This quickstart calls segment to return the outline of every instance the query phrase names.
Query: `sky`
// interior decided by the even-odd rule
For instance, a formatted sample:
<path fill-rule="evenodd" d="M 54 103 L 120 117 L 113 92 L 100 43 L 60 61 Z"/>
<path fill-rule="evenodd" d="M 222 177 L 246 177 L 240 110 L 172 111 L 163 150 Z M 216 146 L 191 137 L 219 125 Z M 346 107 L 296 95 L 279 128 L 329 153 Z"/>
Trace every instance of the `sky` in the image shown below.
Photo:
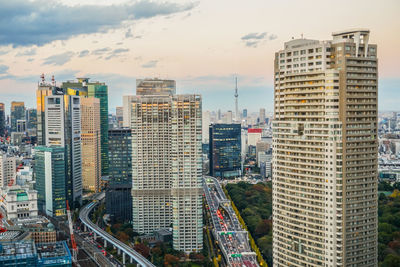
<path fill-rule="evenodd" d="M 262 107 L 269 111 L 273 111 L 273 54 L 283 48 L 284 42 L 303 36 L 310 39 L 329 40 L 332 32 L 352 28 L 367 28 L 371 30 L 370 42 L 378 44 L 379 72 L 379 111 L 399 110 L 400 94 L 400 33 L 400 0 L 332 0 L 203 0 L 199 1 L 185 0 L 128 0 L 66 0 L 62 1 L 40 0 L 35 1 L 21 0 L 0 0 L 0 101 L 6 104 L 8 111 L 11 101 L 25 101 L 27 107 L 35 107 L 35 92 L 40 75 L 44 73 L 48 82 L 54 74 L 57 83 L 77 77 L 89 77 L 93 80 L 104 82 L 109 86 L 109 110 L 114 111 L 116 106 L 122 106 L 122 95 L 135 94 L 136 78 L 150 78 L 154 77 L 177 80 L 177 93 L 197 93 L 203 95 L 203 110 L 234 110 L 234 97 L 235 77 L 238 76 L 239 106 L 255 112 Z"/>

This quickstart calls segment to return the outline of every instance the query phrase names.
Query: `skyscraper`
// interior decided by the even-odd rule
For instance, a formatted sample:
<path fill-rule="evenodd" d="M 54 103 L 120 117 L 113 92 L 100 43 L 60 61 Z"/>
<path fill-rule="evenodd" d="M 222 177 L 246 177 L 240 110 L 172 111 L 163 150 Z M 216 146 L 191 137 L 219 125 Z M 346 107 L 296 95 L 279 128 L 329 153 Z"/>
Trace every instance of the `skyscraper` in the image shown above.
<path fill-rule="evenodd" d="M 202 140 L 203 144 L 208 144 L 209 142 L 209 128 L 211 120 L 210 111 L 205 111 L 203 112 L 202 123 Z"/>
<path fill-rule="evenodd" d="M 172 95 L 176 94 L 176 82 L 173 80 L 163 80 L 155 78 L 156 79 L 137 79 L 136 82 L 136 94 L 139 95 Z"/>
<path fill-rule="evenodd" d="M 101 140 L 100 117 L 100 102 L 99 98 L 89 97 L 87 98 L 81 98 L 81 136 L 82 170 L 82 177 L 83 189 L 96 192 L 100 192 L 101 166 Z"/>
<path fill-rule="evenodd" d="M 132 198 L 131 194 L 132 184 L 132 147 L 131 130 L 128 128 L 122 128 L 118 129 L 109 129 L 109 175 L 110 179 L 107 186 L 106 193 L 106 212 L 109 214 L 112 221 L 128 222 L 132 221 Z"/>
<path fill-rule="evenodd" d="M 209 128 L 209 143 L 210 175 L 211 176 L 222 178 L 231 178 L 241 176 L 241 124 L 212 124 Z"/>
<path fill-rule="evenodd" d="M 37 127 L 37 110 L 33 108 L 31 108 L 26 110 L 26 128 L 29 129 L 36 129 Z"/>
<path fill-rule="evenodd" d="M 275 54 L 275 97 L 273 129 L 273 256 L 274 266 L 377 266 L 377 60 L 376 56 L 377 46 L 369 43 L 369 30 L 357 29 L 333 33 L 333 40 L 324 41 L 301 39 L 292 40 L 285 43 L 284 48 Z"/>
<path fill-rule="evenodd" d="M 5 107 L 4 103 L 0 103 L 0 136 L 4 136 L 5 132 Z"/>
<path fill-rule="evenodd" d="M 100 99 L 100 118 L 101 140 L 101 172 L 103 176 L 108 174 L 108 117 L 108 87 L 105 83 L 95 82 L 91 82 L 87 84 L 88 88 L 88 97 L 94 97 Z"/>
<path fill-rule="evenodd" d="M 247 109 L 243 109 L 243 110 L 242 114 L 243 118 L 247 118 L 248 113 Z"/>
<path fill-rule="evenodd" d="M 14 185 L 16 182 L 16 159 L 14 156 L 8 155 L 7 154 L 0 151 L 0 186 L 1 188 L 7 186 L 10 182 L 12 179 Z"/>
<path fill-rule="evenodd" d="M 45 82 L 45 78 L 43 73 L 41 76 L 41 80 L 38 84 L 38 87 L 36 93 L 36 101 L 37 105 L 36 109 L 37 117 L 37 141 L 38 145 L 46 145 L 46 141 L 45 130 L 46 129 L 45 122 L 45 97 L 53 95 L 53 93 L 57 95 L 58 94 L 64 94 L 63 90 L 61 89 L 56 90 L 57 86 L 56 88 L 53 84 L 47 83 Z"/>
<path fill-rule="evenodd" d="M 259 120 L 260 124 L 264 124 L 265 122 L 266 117 L 265 114 L 265 108 L 260 108 L 259 115 Z"/>
<path fill-rule="evenodd" d="M 25 109 L 24 102 L 18 102 L 14 101 L 12 102 L 11 103 L 11 111 L 10 115 L 11 119 L 11 132 L 16 132 L 17 130 L 17 121 L 20 120 L 24 120 L 25 118 Z"/>
<path fill-rule="evenodd" d="M 38 209 L 50 216 L 64 216 L 66 213 L 66 188 L 65 179 L 66 175 L 65 160 L 65 147 L 55 147 L 37 146 L 35 149 L 35 173 L 36 179 L 35 188 L 38 193 Z"/>
<path fill-rule="evenodd" d="M 82 202 L 82 184 L 81 139 L 81 117 L 80 96 L 60 95 L 45 96 L 45 126 L 46 146 L 65 147 L 65 152 L 66 176 L 65 180 L 66 184 L 66 195 L 69 202 L 73 206 Z"/>
<path fill-rule="evenodd" d="M 123 127 L 123 107 L 116 107 L 116 117 L 118 125 L 118 128 Z"/>
<path fill-rule="evenodd" d="M 159 90 L 160 86 L 156 88 L 157 93 L 153 93 L 149 88 L 137 90 L 138 96 L 132 99 L 131 108 L 132 152 L 132 171 L 133 227 L 135 231 L 142 233 L 151 233 L 157 230 L 173 226 L 173 247 L 178 250 L 182 250 L 188 253 L 192 251 L 199 251 L 202 247 L 202 226 L 201 177 L 202 173 L 201 142 L 202 138 L 201 131 L 201 97 L 197 95 L 174 95 L 175 89 L 167 86 L 168 90 Z M 172 84 L 168 80 L 166 84 Z"/>
<path fill-rule="evenodd" d="M 100 99 L 100 117 L 101 139 L 101 161 L 102 175 L 108 175 L 108 87 L 105 83 L 94 81 L 96 82 L 89 81 L 89 78 L 77 78 L 77 81 L 67 81 L 62 83 L 62 87 L 68 95 L 75 95 L 83 97 L 94 97 Z"/>

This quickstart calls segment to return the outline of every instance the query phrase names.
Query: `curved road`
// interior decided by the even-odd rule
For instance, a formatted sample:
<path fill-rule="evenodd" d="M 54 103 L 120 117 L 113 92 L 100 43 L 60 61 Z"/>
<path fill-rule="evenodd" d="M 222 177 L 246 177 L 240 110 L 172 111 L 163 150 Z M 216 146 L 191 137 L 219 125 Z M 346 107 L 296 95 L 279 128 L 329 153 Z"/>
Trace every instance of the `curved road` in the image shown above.
<path fill-rule="evenodd" d="M 79 214 L 79 217 L 82 223 L 84 223 L 90 230 L 94 232 L 105 240 L 113 245 L 119 249 L 137 262 L 139 266 L 150 267 L 156 267 L 152 263 L 145 258 L 138 252 L 129 246 L 114 237 L 105 231 L 104 231 L 89 219 L 89 215 L 92 210 L 99 202 L 101 200 L 105 197 L 105 193 L 103 192 L 96 196 L 94 201 L 88 204 L 82 208 Z"/>

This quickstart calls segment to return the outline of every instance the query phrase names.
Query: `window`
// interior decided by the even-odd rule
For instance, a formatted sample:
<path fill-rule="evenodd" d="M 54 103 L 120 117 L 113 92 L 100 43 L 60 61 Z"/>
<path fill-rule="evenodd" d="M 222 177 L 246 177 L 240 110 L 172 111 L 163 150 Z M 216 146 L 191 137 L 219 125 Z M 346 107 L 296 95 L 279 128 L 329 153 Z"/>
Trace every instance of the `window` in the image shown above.
<path fill-rule="evenodd" d="M 300 53 L 302 55 L 306 54 L 306 50 L 301 50 Z"/>
<path fill-rule="evenodd" d="M 299 53 L 299 51 L 294 51 L 293 54 L 295 56 L 297 56 Z"/>
<path fill-rule="evenodd" d="M 351 49 L 351 47 L 349 46 L 345 46 L 345 50 L 348 51 L 352 50 Z"/>
<path fill-rule="evenodd" d="M 322 52 L 322 47 L 318 47 L 320 48 L 316 48 L 316 52 Z"/>
<path fill-rule="evenodd" d="M 291 56 L 291 52 L 287 52 L 286 56 L 287 54 L 287 56 Z"/>
<path fill-rule="evenodd" d="M 314 51 L 314 49 L 308 49 L 308 53 L 313 53 Z"/>
<path fill-rule="evenodd" d="M 284 57 L 284 53 L 281 53 L 280 56 L 280 58 L 283 58 Z"/>

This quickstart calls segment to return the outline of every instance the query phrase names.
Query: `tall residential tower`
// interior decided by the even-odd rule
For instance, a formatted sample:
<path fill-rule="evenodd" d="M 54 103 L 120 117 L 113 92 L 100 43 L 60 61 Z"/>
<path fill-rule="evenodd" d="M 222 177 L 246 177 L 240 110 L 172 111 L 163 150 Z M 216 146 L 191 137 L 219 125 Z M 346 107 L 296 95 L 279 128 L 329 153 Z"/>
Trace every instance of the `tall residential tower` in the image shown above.
<path fill-rule="evenodd" d="M 202 250 L 202 194 L 201 179 L 202 175 L 201 132 L 202 126 L 201 97 L 197 95 L 175 95 L 175 82 L 167 81 L 165 85 L 158 86 L 160 80 L 147 80 L 138 83 L 137 96 L 133 98 L 130 105 L 131 115 L 132 145 L 132 171 L 133 227 L 135 231 L 142 233 L 149 233 L 172 226 L 173 230 L 173 248 L 187 253 Z M 150 86 L 142 87 L 138 86 L 144 84 L 148 85 L 156 81 L 155 91 L 153 92 Z"/>
<path fill-rule="evenodd" d="M 292 40 L 284 44 L 284 49 L 275 54 L 275 89 L 273 133 L 273 266 L 377 266 L 377 73 L 377 46 L 369 43 L 369 30 L 356 29 L 333 33 L 333 40 L 323 41 L 304 39 Z"/>

